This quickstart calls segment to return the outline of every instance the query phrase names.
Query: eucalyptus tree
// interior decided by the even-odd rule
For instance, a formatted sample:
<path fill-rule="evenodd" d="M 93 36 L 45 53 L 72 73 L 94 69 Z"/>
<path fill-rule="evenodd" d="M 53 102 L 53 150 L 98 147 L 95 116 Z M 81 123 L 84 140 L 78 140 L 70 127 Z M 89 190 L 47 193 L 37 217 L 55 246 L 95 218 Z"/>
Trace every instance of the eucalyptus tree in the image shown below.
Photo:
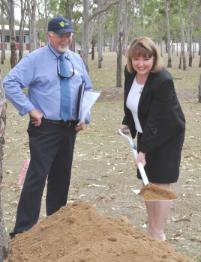
<path fill-rule="evenodd" d="M 16 43 L 16 39 L 15 24 L 15 16 L 14 9 L 15 1 L 13 0 L 1 0 L 2 5 L 5 10 L 6 13 L 8 18 L 9 23 L 10 39 L 10 50 L 11 48 L 10 63 L 12 69 L 16 64 L 17 62 Z"/>
<path fill-rule="evenodd" d="M 200 73 L 200 78 L 198 88 L 198 100 L 200 104 L 201 102 L 201 75 Z"/>
<path fill-rule="evenodd" d="M 2 260 L 7 256 L 8 248 L 8 239 L 6 234 L 3 216 L 2 204 L 1 197 L 1 186 L 3 175 L 2 163 L 3 159 L 3 152 L 4 140 L 4 136 L 6 121 L 6 102 L 3 88 L 1 80 L 1 78 L 0 79 L 0 261 L 4 261 Z"/>
<path fill-rule="evenodd" d="M 103 54 L 103 47 L 104 41 L 103 36 L 104 38 L 104 31 L 103 33 L 104 27 L 103 29 L 104 23 L 104 15 L 99 15 L 97 20 L 98 28 L 98 43 L 97 47 L 98 55 L 98 68 L 102 68 Z M 103 0 L 99 0 L 97 1 L 98 5 L 98 10 L 101 10 L 103 7 Z"/>
<path fill-rule="evenodd" d="M 27 10 L 28 6 L 28 0 L 20 0 L 21 17 L 20 21 L 19 32 L 19 60 L 23 57 L 24 45 L 24 30 L 26 21 L 26 17 L 28 9 Z"/>
<path fill-rule="evenodd" d="M 88 69 L 88 62 L 89 42 L 89 31 L 90 23 L 92 23 L 93 19 L 97 18 L 97 16 L 101 15 L 106 12 L 113 6 L 118 3 L 118 0 L 108 1 L 104 0 L 103 5 L 104 6 L 100 9 L 98 9 L 96 2 L 88 0 L 83 0 L 83 21 L 82 40 L 82 56 L 86 66 Z M 94 7 L 95 5 L 95 9 Z"/>
<path fill-rule="evenodd" d="M 180 22 L 181 38 L 181 49 L 179 65 L 179 69 L 187 70 L 186 61 L 185 44 L 185 17 L 183 15 L 183 11 L 182 13 L 183 9 L 182 2 L 183 1 L 179 0 L 179 14 Z"/>
<path fill-rule="evenodd" d="M 170 33 L 170 29 L 169 14 L 169 0 L 164 0 L 164 5 L 166 17 L 166 23 L 167 39 L 167 46 L 168 58 L 168 62 L 167 67 L 171 68 L 172 66 L 171 51 L 170 40 L 171 42 Z"/>
<path fill-rule="evenodd" d="M 124 13 L 126 12 L 125 11 L 124 0 L 119 0 L 118 9 L 118 19 L 117 21 L 118 25 L 117 36 L 118 40 L 117 51 L 117 58 L 116 75 L 116 87 L 121 87 L 122 85 L 122 48 L 124 35 L 123 24 L 123 19 L 124 15 L 128 15 Z"/>
<path fill-rule="evenodd" d="M 37 4 L 37 0 L 29 0 L 28 3 L 28 9 L 29 27 L 29 34 L 30 46 L 29 50 L 30 52 L 34 50 L 38 47 L 38 41 L 36 25 L 36 16 Z"/>
<path fill-rule="evenodd" d="M 115 6 L 109 10 L 110 11 L 105 14 L 105 39 L 106 37 L 108 44 L 109 42 L 109 48 L 110 52 L 114 52 L 116 51 L 117 41 L 117 14 L 118 14 L 117 10 L 117 6 Z"/>
<path fill-rule="evenodd" d="M 197 66 L 201 67 L 201 40 L 200 38 L 199 47 L 199 54 L 200 58 L 199 61 L 199 65 Z"/>
<path fill-rule="evenodd" d="M 5 64 L 4 63 L 6 57 L 5 56 L 5 14 L 4 10 L 5 11 L 3 7 L 3 5 L 4 4 L 0 3 L 0 16 L 1 32 L 1 64 Z"/>

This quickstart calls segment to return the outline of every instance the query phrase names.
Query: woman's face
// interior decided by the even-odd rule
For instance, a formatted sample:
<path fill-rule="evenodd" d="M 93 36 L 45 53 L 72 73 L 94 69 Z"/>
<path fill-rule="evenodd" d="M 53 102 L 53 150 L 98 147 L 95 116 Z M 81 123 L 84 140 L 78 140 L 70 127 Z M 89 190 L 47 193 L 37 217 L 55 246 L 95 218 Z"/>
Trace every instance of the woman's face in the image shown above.
<path fill-rule="evenodd" d="M 154 60 L 153 56 L 151 57 L 145 57 L 142 55 L 138 56 L 134 56 L 132 59 L 132 65 L 134 69 L 137 73 L 138 74 L 142 76 L 147 76 L 150 72 L 151 71 L 153 66 Z"/>

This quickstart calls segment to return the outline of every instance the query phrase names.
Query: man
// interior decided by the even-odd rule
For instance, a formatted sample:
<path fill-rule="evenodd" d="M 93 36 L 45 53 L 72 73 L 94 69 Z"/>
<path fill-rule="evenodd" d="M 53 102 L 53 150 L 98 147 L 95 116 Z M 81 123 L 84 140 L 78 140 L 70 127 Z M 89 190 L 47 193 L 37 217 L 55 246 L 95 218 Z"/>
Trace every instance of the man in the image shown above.
<path fill-rule="evenodd" d="M 69 50 L 72 40 L 74 30 L 71 21 L 63 17 L 55 17 L 49 22 L 47 35 L 49 42 L 47 46 L 34 51 L 22 59 L 10 72 L 4 79 L 4 85 L 6 96 L 13 104 L 22 116 L 28 113 L 30 117 L 30 121 L 28 129 L 31 160 L 27 173 L 18 205 L 15 228 L 10 234 L 11 238 L 18 234 L 30 229 L 38 220 L 44 187 L 47 180 L 46 211 L 47 215 L 51 215 L 61 207 L 66 205 L 70 181 L 74 146 L 77 131 L 85 129 L 85 123 L 90 122 L 87 118 L 84 123 L 79 123 L 79 113 L 80 99 L 84 90 L 89 90 L 93 88 L 84 64 L 79 55 Z M 26 96 L 22 89 L 28 86 L 28 95 Z"/>

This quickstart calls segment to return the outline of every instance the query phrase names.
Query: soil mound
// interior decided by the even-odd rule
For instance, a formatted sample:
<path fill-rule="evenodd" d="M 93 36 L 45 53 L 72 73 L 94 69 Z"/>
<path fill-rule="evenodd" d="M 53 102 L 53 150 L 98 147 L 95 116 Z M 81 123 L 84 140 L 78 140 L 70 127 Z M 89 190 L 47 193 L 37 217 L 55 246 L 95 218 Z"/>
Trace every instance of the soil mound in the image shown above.
<path fill-rule="evenodd" d="M 180 262 L 185 262 L 189 260 L 175 251 L 168 243 L 164 242 L 155 241 L 148 237 L 142 232 L 136 229 L 131 225 L 127 224 L 123 219 L 116 219 L 106 218 L 98 213 L 94 207 L 82 202 L 77 202 L 61 209 L 53 215 L 44 219 L 29 231 L 18 235 L 10 243 L 10 251 L 7 261 L 12 262 L 143 262 L 155 262 L 162 261 L 171 262 L 175 261 Z"/>

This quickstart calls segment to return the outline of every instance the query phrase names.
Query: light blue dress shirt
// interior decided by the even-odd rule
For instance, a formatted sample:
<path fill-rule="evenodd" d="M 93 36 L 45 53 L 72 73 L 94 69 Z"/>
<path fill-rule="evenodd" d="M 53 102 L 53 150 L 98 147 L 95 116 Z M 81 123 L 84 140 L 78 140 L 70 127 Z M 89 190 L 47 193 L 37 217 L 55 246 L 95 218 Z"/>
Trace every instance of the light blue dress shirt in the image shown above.
<path fill-rule="evenodd" d="M 43 114 L 44 118 L 55 120 L 60 120 L 60 78 L 58 75 L 58 58 L 61 54 L 59 53 L 48 44 L 47 46 L 37 49 L 26 56 L 14 67 L 4 79 L 3 84 L 6 96 L 17 109 L 22 116 L 34 109 L 38 110 Z M 72 108 L 72 116 L 70 120 L 77 120 L 77 113 L 78 91 L 80 86 L 84 81 L 84 90 L 92 90 L 92 84 L 82 59 L 79 55 L 69 50 L 67 50 L 66 55 L 73 65 L 74 69 L 74 75 L 69 79 L 71 88 L 72 96 L 71 104 Z M 26 87 L 28 88 L 28 95 L 25 94 L 22 89 Z"/>

